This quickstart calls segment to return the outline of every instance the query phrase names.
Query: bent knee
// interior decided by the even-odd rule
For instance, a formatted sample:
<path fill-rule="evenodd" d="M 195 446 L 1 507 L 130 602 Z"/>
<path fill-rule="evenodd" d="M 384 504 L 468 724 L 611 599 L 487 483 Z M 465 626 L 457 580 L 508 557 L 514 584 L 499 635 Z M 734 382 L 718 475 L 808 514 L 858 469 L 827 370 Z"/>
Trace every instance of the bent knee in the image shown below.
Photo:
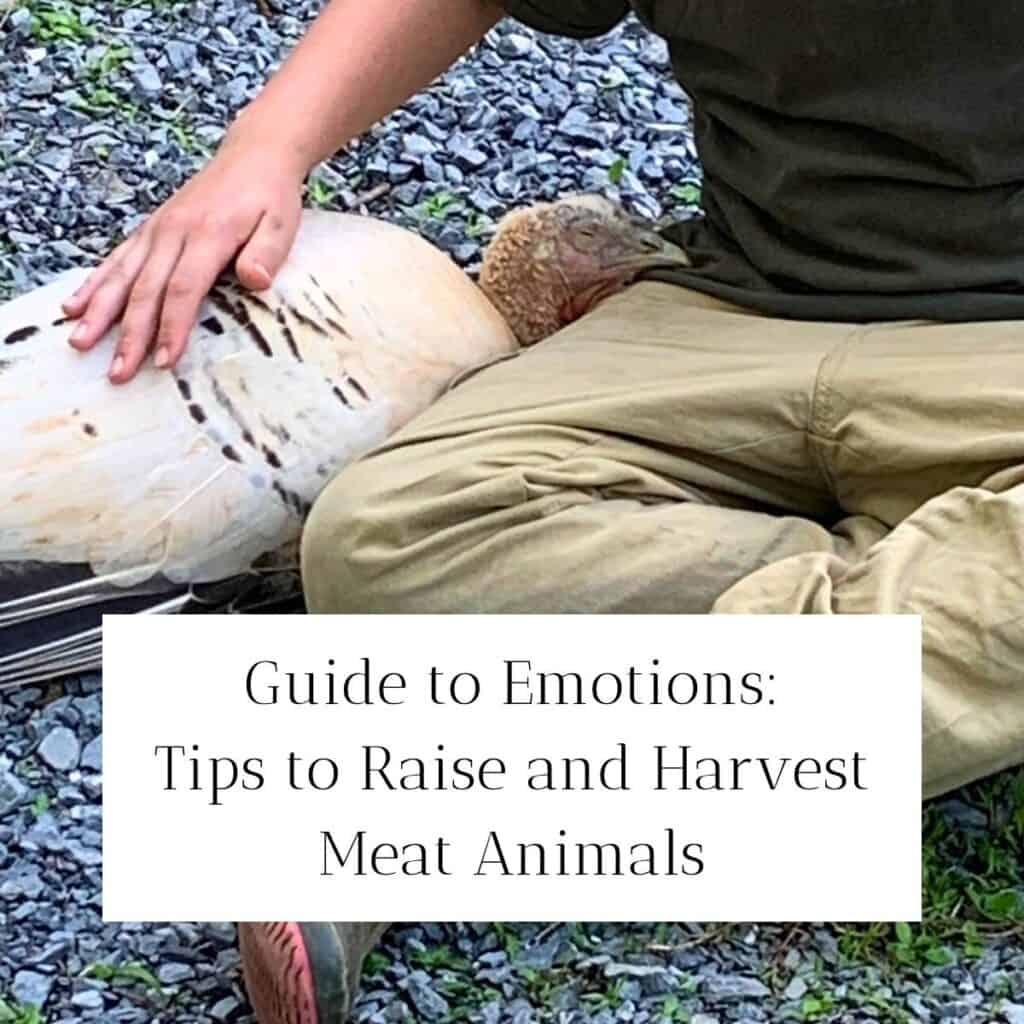
<path fill-rule="evenodd" d="M 516 581 L 548 563 L 562 513 L 601 501 L 602 488 L 651 484 L 647 490 L 656 495 L 655 479 L 622 462 L 593 456 L 592 440 L 574 431 L 547 428 L 540 430 L 501 429 L 403 442 L 376 452 L 345 469 L 325 490 L 315 503 L 303 536 L 302 569 L 309 610 L 315 613 L 415 612 L 436 613 L 471 610 L 505 610 L 508 601 L 495 592 L 497 584 L 507 584 L 515 594 L 523 588 Z"/>
<path fill-rule="evenodd" d="M 382 511 L 390 503 L 387 492 L 361 462 L 347 468 L 332 481 L 315 502 L 303 532 L 301 550 L 302 579 L 308 610 L 313 613 L 358 613 L 388 610 L 379 606 L 376 582 L 380 580 L 382 555 L 387 546 L 381 532 L 382 523 L 389 517 Z"/>
<path fill-rule="evenodd" d="M 502 472 L 471 458 L 465 459 L 442 443 L 427 442 L 383 450 L 348 467 L 331 482 L 315 503 L 304 531 L 302 546 L 302 573 L 308 608 L 313 613 L 443 612 L 452 610 L 455 568 L 493 527 L 486 520 L 495 510 L 522 502 L 522 486 L 514 473 Z"/>

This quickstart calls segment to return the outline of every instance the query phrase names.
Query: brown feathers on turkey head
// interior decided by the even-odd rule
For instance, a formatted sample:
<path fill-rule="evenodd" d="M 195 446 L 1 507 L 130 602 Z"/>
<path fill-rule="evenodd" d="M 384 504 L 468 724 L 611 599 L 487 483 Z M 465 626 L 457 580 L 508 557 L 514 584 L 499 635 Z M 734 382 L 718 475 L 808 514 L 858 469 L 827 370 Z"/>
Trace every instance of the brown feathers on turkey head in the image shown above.
<path fill-rule="evenodd" d="M 432 403 L 456 377 L 533 344 L 629 281 L 643 268 L 686 259 L 602 199 L 578 197 L 512 214 L 502 222 L 485 257 L 480 288 L 439 250 L 407 231 L 371 218 L 307 211 L 291 254 L 269 291 L 251 294 L 229 283 L 218 284 L 203 305 L 184 356 L 172 372 L 145 366 L 131 385 L 114 389 L 107 380 L 108 345 L 78 354 L 66 344 L 70 328 L 59 304 L 86 274 L 75 271 L 0 308 L 0 418 L 6 433 L 0 470 L 0 688 L 98 667 L 101 615 L 106 612 L 166 613 L 210 609 L 246 611 L 301 606 L 296 546 L 307 512 L 329 479 Z"/>
<path fill-rule="evenodd" d="M 604 299 L 625 288 L 646 271 L 662 267 L 690 266 L 686 253 L 644 224 L 631 219 L 620 207 L 600 195 L 572 195 L 553 203 L 541 203 L 509 213 L 500 223 L 486 252 L 480 278 L 481 288 L 503 316 L 522 346 L 532 345 L 586 314 Z"/>

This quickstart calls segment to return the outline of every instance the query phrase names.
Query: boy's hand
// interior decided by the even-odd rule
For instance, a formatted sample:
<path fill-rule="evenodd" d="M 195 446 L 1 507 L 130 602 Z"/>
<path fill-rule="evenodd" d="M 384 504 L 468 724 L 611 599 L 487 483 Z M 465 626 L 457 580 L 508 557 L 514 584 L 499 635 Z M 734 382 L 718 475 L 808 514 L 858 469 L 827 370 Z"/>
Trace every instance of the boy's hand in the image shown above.
<path fill-rule="evenodd" d="M 215 158 L 151 216 L 109 256 L 63 306 L 66 315 L 79 320 L 71 336 L 71 345 L 82 352 L 92 348 L 120 316 L 121 329 L 109 373 L 110 380 L 118 384 L 131 380 L 149 351 L 155 347 L 154 363 L 159 367 L 172 367 L 183 353 L 202 301 L 220 273 L 233 261 L 236 274 L 243 286 L 253 290 L 267 288 L 289 252 L 298 228 L 304 172 L 300 168 L 267 162 L 267 152 L 251 145 L 233 145 L 229 138 Z"/>

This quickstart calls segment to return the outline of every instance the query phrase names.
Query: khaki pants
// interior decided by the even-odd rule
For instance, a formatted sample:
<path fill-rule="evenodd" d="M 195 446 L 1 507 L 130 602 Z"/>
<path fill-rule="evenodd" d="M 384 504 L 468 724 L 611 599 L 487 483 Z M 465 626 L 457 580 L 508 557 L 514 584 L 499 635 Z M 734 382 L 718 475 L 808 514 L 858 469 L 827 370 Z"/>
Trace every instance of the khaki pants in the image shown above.
<path fill-rule="evenodd" d="M 468 377 L 382 448 L 340 474 L 315 505 L 303 545 L 304 577 L 312 612 L 625 612 L 920 613 L 924 623 L 924 791 L 931 796 L 1024 760 L 1024 323 L 945 324 L 915 322 L 860 325 L 775 320 L 669 284 L 644 283 L 628 290 L 538 347 Z"/>

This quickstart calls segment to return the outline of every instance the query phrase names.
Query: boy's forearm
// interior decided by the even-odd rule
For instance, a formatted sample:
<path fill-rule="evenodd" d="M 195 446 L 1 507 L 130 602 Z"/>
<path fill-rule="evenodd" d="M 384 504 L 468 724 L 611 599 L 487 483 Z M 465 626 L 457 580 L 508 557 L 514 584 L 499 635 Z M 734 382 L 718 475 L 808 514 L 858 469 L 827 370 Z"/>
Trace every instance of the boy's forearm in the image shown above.
<path fill-rule="evenodd" d="M 503 16 L 502 4 L 492 0 L 338 0 L 332 0 L 261 94 L 242 111 L 229 133 L 228 142 L 257 143 L 302 174 L 359 135 L 441 74 L 454 60 L 476 42 Z"/>

